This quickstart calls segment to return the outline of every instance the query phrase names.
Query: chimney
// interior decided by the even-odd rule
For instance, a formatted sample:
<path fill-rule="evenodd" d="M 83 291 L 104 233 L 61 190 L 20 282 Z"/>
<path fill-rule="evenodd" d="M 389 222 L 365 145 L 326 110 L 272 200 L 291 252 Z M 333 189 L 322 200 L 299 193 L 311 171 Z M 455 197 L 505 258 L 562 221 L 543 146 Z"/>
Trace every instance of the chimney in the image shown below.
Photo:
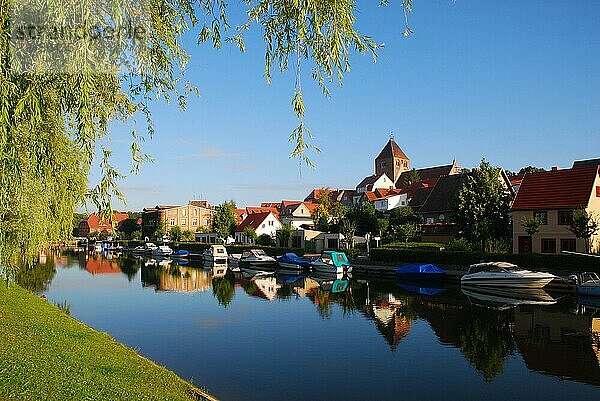
<path fill-rule="evenodd" d="M 560 168 L 556 166 L 552 166 L 551 169 L 553 171 L 558 171 L 559 169 Z"/>

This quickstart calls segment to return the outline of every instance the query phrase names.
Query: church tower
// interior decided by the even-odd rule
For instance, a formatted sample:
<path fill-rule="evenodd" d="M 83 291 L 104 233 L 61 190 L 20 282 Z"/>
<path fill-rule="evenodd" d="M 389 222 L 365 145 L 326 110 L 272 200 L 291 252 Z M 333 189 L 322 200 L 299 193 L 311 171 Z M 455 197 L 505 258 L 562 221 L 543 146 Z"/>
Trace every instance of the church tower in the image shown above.
<path fill-rule="evenodd" d="M 375 174 L 378 176 L 384 173 L 395 183 L 403 172 L 410 170 L 410 160 L 397 144 L 392 136 L 376 158 L 375 161 Z"/>

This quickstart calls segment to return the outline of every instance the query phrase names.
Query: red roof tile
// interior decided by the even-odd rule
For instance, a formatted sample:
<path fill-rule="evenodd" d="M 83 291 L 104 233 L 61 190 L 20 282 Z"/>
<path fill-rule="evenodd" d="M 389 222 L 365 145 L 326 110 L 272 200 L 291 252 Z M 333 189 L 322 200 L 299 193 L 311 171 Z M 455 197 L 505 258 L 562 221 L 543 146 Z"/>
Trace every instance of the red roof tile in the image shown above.
<path fill-rule="evenodd" d="M 393 157 L 397 157 L 405 159 L 409 159 L 406 155 L 393 139 L 390 139 L 386 144 L 379 154 L 376 158 L 377 159 L 384 157 L 386 158 Z"/>
<path fill-rule="evenodd" d="M 587 207 L 595 180 L 599 173 L 599 167 L 596 166 L 578 168 L 563 170 L 559 170 L 525 174 L 515 200 L 512 207 L 513 210 L 551 209 Z"/>

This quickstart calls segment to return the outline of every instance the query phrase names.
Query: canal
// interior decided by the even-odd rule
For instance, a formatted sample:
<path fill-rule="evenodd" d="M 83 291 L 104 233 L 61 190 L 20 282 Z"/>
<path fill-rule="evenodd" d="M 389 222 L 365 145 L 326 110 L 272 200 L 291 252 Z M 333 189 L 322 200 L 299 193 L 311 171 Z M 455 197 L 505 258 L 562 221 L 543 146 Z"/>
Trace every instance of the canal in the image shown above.
<path fill-rule="evenodd" d="M 99 255 L 49 255 L 38 266 L 19 275 L 18 283 L 39 294 L 45 294 L 49 302 L 66 305 L 72 316 L 98 330 L 103 331 L 224 401 L 240 400 L 447 400 L 566 399 L 591 400 L 600 398 L 600 306 L 576 298 L 535 294 L 523 300 L 511 300 L 497 294 L 465 294 L 457 287 L 431 289 L 393 281 L 368 281 L 355 276 L 349 282 L 284 275 L 253 275 L 227 272 L 223 269 L 122 258 L 107 259 Z"/>

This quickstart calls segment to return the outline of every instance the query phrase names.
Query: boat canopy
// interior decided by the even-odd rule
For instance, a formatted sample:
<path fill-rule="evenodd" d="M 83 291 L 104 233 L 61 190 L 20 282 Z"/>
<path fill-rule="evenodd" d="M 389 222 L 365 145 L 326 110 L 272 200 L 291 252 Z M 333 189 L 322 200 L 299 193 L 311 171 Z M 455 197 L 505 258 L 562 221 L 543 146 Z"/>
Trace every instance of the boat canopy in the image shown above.
<path fill-rule="evenodd" d="M 310 262 L 300 257 L 294 253 L 285 253 L 285 254 L 279 257 L 278 260 L 283 263 L 287 263 L 296 264 L 302 266 L 309 266 Z"/>
<path fill-rule="evenodd" d="M 328 251 L 324 251 L 321 256 L 321 259 L 324 263 L 331 264 L 337 267 L 350 265 L 346 255 L 344 252 Z"/>
<path fill-rule="evenodd" d="M 445 274 L 445 270 L 442 269 L 432 264 L 409 264 L 396 269 L 396 273 L 399 274 Z"/>

